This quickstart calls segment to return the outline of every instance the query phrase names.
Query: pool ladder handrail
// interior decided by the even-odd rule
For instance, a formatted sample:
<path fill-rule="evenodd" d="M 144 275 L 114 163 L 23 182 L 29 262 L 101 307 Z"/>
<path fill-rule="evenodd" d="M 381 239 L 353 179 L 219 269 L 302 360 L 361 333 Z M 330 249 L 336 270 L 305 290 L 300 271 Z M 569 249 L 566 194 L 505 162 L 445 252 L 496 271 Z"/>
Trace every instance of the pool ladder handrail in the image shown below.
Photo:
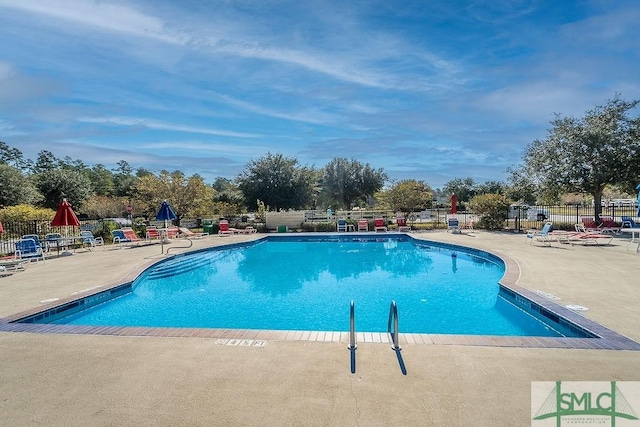
<path fill-rule="evenodd" d="M 388 321 L 388 332 L 391 336 L 392 342 L 392 349 L 396 351 L 402 350 L 398 342 L 398 320 L 397 305 L 394 299 L 391 302 Z M 393 333 L 392 330 L 392 321 L 393 323 Z"/>
<path fill-rule="evenodd" d="M 355 329 L 355 316 L 354 301 L 352 300 L 350 304 L 350 326 L 349 345 L 347 348 L 350 350 L 355 350 L 357 347 Z"/>

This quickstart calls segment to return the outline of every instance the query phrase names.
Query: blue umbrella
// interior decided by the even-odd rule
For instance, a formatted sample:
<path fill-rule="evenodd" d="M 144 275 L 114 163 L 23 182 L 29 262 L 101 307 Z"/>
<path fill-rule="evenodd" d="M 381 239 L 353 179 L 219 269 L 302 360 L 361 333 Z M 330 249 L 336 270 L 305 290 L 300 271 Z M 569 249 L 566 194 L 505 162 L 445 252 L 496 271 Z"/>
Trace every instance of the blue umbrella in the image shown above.
<path fill-rule="evenodd" d="M 156 216 L 156 220 L 164 220 L 165 222 L 165 229 L 166 227 L 166 223 L 167 221 L 176 219 L 177 217 L 167 201 L 168 200 L 164 200 L 161 205 L 159 210 Z"/>
<path fill-rule="evenodd" d="M 156 216 L 156 220 L 163 220 L 165 224 L 164 227 L 165 230 L 161 239 L 161 250 L 163 254 L 164 252 L 163 247 L 165 243 L 169 243 L 167 236 L 167 221 L 173 220 L 177 218 L 177 216 L 172 209 L 167 201 L 168 200 L 164 200 L 161 205 L 159 210 Z"/>
<path fill-rule="evenodd" d="M 640 184 L 638 184 L 636 188 L 636 189 L 638 192 L 638 209 L 637 216 L 640 216 Z"/>

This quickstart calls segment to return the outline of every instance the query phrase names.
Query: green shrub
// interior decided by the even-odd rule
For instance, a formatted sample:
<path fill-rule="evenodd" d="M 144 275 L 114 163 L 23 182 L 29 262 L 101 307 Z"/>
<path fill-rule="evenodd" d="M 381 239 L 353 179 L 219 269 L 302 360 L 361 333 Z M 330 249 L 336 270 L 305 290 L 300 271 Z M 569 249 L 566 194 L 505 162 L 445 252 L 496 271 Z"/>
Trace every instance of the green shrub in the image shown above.
<path fill-rule="evenodd" d="M 497 194 L 482 194 L 473 197 L 469 203 L 470 210 L 478 214 L 480 217 L 478 224 L 478 228 L 482 228 L 492 230 L 502 229 L 507 218 L 507 214 L 511 201 L 503 195 Z"/>

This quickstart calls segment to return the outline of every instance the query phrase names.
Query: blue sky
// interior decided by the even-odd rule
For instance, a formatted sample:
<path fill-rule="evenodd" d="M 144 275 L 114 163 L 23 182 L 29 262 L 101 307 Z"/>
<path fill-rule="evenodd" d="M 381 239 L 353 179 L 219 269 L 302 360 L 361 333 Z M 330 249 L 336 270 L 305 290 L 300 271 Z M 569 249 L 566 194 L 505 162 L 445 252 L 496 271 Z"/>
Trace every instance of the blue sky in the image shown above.
<path fill-rule="evenodd" d="M 628 100 L 640 98 L 640 2 L 635 0 L 565 1 L 484 0 L 480 1 L 376 0 L 183 0 L 84 1 L 80 0 L 0 0 L 0 140 L 21 150 L 27 158 L 35 159 L 41 149 L 111 168 L 120 160 L 157 172 L 162 169 L 202 174 L 209 183 L 219 176 L 233 179 L 249 162 L 270 152 L 297 158 L 301 165 L 321 167 L 336 157 L 354 158 L 386 171 L 391 179 L 419 179 L 436 188 L 454 178 L 472 177 L 475 181 L 504 180 L 506 168 L 519 164 L 525 145 L 545 136 L 554 113 L 578 116 L 618 94 Z"/>

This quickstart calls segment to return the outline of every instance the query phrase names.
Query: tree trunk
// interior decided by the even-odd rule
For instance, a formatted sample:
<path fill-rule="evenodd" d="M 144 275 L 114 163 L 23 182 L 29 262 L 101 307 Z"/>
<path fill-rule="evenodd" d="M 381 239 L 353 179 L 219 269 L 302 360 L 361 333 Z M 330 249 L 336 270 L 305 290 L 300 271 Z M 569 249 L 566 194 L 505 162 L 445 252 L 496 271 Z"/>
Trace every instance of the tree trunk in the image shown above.
<path fill-rule="evenodd" d="M 604 188 L 599 188 L 593 193 L 594 199 L 594 213 L 595 221 L 598 225 L 600 222 L 600 218 L 602 211 L 602 196 Z"/>

